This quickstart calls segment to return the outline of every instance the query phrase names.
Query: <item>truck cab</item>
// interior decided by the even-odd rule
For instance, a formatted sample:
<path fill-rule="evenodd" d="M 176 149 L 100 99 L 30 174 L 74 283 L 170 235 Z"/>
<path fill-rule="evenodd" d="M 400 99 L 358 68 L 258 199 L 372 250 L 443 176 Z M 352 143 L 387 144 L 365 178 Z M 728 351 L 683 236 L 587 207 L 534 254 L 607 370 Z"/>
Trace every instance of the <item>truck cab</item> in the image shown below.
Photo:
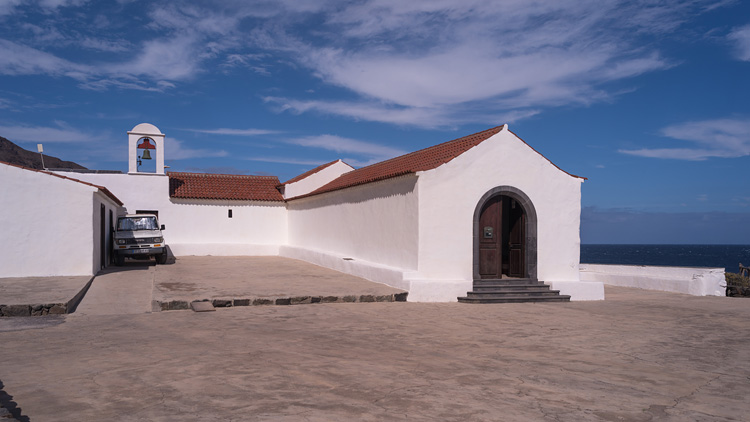
<path fill-rule="evenodd" d="M 113 238 L 113 248 L 115 265 L 122 266 L 126 258 L 147 259 L 153 256 L 158 264 L 165 264 L 167 260 L 167 251 L 162 232 L 166 227 L 159 224 L 157 216 L 153 214 L 130 214 L 122 216 L 118 216 Z"/>

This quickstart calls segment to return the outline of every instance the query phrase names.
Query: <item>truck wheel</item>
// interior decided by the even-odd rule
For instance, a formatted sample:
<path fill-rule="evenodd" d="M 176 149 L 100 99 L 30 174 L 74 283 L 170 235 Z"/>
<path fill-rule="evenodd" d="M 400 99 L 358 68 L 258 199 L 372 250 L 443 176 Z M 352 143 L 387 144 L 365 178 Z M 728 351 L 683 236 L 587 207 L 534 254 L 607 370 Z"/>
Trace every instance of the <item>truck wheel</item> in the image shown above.
<path fill-rule="evenodd" d="M 124 256 L 123 256 L 119 254 L 115 254 L 114 257 L 114 262 L 116 266 L 120 266 L 124 265 L 124 260 L 125 260 Z"/>
<path fill-rule="evenodd" d="M 162 253 L 155 256 L 157 264 L 162 265 L 166 264 L 168 257 L 168 255 L 166 249 L 162 252 Z"/>

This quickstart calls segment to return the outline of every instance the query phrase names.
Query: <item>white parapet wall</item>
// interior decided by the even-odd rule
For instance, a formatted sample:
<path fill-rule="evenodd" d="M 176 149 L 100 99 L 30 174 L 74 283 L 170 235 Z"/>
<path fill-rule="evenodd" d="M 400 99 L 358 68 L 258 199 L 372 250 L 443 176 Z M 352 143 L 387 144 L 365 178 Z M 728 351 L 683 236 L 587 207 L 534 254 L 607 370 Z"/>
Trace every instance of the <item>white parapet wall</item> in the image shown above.
<path fill-rule="evenodd" d="M 286 245 L 279 246 L 279 256 L 306 261 L 324 267 L 372 281 L 409 291 L 409 287 L 408 282 L 404 282 L 403 271 L 397 268 L 387 266 L 345 256 L 322 251 Z"/>
<path fill-rule="evenodd" d="M 586 264 L 580 264 L 580 281 L 597 281 L 608 285 L 674 292 L 698 296 L 725 296 L 725 268 L 676 267 L 620 265 Z"/>

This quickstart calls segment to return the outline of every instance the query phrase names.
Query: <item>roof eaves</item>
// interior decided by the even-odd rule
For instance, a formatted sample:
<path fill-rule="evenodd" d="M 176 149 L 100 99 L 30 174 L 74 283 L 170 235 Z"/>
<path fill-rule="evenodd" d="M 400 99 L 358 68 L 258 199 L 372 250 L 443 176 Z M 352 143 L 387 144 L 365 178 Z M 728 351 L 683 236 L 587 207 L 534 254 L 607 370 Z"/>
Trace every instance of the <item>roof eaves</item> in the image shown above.
<path fill-rule="evenodd" d="M 341 186 L 324 189 L 328 185 L 326 185 L 312 192 L 294 197 L 285 199 L 287 201 L 291 201 L 301 199 L 326 193 L 333 192 L 345 189 L 391 179 L 411 174 L 418 174 L 414 171 L 405 171 L 364 180 L 354 183 Z"/>
<path fill-rule="evenodd" d="M 308 171 L 301 174 L 290 179 L 285 182 L 281 183 L 276 187 L 278 187 L 297 182 L 306 178 L 327 168 L 340 161 L 343 162 L 342 160 L 338 159 L 327 163 L 323 164 Z"/>
<path fill-rule="evenodd" d="M 37 172 L 64 179 L 68 180 L 93 187 L 99 190 L 119 205 L 123 207 L 124 203 L 105 187 L 65 176 L 54 173 L 48 171 L 35 169 L 11 163 L 0 161 L 0 163 L 19 168 L 25 170 Z"/>

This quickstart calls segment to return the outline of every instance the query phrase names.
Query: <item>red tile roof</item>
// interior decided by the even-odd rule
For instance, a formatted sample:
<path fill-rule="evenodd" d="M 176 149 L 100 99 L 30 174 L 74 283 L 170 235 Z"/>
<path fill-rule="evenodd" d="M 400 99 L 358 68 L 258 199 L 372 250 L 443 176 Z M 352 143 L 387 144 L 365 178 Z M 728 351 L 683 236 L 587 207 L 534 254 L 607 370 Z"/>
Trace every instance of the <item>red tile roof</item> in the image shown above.
<path fill-rule="evenodd" d="M 313 169 L 299 175 L 291 179 L 290 179 L 280 185 L 291 184 L 306 178 L 313 174 L 314 174 L 342 160 L 334 160 L 334 161 L 321 165 Z"/>
<path fill-rule="evenodd" d="M 407 154 L 346 173 L 329 183 L 310 193 L 287 199 L 293 200 L 360 185 L 404 175 L 433 169 L 450 161 L 498 133 L 502 130 L 504 126 L 499 126 Z M 566 172 L 547 159 L 552 165 L 569 175 L 577 178 L 586 179 Z M 514 133 L 510 132 L 522 142 L 528 146 L 529 145 Z M 529 146 L 535 152 L 546 159 L 545 157 Z"/>
<path fill-rule="evenodd" d="M 200 199 L 234 200 L 276 201 L 283 202 L 284 200 L 281 194 L 276 188 L 279 184 L 278 176 L 231 175 L 223 174 L 208 174 L 176 172 L 169 172 L 169 195 L 173 198 Z"/>
<path fill-rule="evenodd" d="M 64 176 L 54 173 L 47 171 L 30 168 L 23 166 L 6 162 L 0 161 L 0 163 L 11 166 L 30 171 L 33 171 L 68 180 L 82 184 L 96 188 L 107 196 L 120 206 L 124 205 L 122 201 L 118 198 L 105 187 L 76 179 Z"/>
<path fill-rule="evenodd" d="M 345 173 L 338 178 L 316 190 L 308 194 L 299 196 L 291 199 L 296 199 L 382 180 L 404 175 L 433 169 L 446 163 L 499 132 L 503 126 L 499 126 L 490 129 L 427 148 Z"/>

